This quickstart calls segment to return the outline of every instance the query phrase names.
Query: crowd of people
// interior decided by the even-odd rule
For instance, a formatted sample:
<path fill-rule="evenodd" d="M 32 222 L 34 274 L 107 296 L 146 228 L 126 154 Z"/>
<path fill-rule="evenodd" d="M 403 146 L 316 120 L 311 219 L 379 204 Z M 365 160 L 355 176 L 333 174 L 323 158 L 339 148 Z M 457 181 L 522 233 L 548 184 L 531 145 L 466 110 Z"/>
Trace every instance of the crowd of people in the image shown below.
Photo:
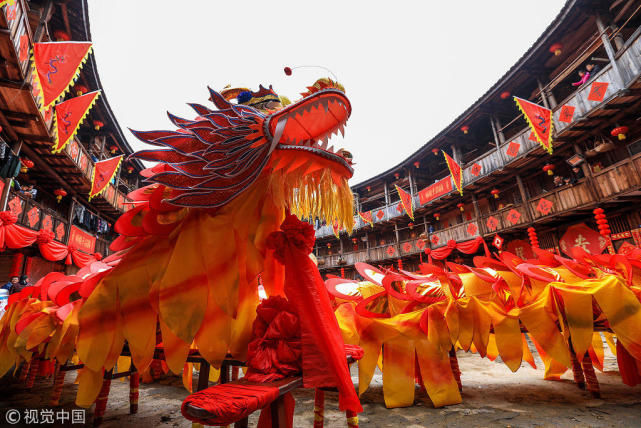
<path fill-rule="evenodd" d="M 21 290 L 29 285 L 29 278 L 27 275 L 23 275 L 19 276 L 15 275 L 10 278 L 10 281 L 3 285 L 0 289 L 7 290 L 9 294 L 13 294 L 21 291 Z"/>
<path fill-rule="evenodd" d="M 577 82 L 573 82 L 571 86 L 581 86 L 590 80 L 590 78 L 595 76 L 600 69 L 598 65 L 593 63 L 589 63 L 585 66 L 585 70 L 579 70 L 578 73 L 580 78 Z"/>

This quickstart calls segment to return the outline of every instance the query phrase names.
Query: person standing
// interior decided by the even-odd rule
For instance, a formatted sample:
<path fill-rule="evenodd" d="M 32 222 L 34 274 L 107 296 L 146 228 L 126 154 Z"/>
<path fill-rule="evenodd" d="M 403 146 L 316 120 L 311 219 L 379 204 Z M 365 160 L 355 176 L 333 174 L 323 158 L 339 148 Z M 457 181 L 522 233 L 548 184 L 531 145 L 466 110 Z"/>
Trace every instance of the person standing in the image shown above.
<path fill-rule="evenodd" d="M 9 291 L 13 285 L 19 282 L 19 278 L 16 274 L 16 276 L 12 276 L 10 277 L 10 281 L 5 284 L 1 287 L 0 288 L 1 289 Z"/>

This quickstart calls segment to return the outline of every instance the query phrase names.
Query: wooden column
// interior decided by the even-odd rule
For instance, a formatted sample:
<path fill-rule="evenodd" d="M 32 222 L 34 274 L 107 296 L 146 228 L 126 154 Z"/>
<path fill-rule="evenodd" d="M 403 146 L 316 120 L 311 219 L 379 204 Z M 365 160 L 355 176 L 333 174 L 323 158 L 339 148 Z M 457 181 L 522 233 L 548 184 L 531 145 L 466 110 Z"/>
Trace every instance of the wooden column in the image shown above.
<path fill-rule="evenodd" d="M 453 144 L 451 145 L 452 155 L 453 159 L 462 167 L 461 160 L 461 156 L 458 147 Z"/>
<path fill-rule="evenodd" d="M 600 15 L 596 14 L 595 18 L 598 30 L 601 35 L 601 39 L 604 47 L 606 51 L 608 57 L 616 76 L 619 81 L 619 89 L 623 89 L 625 80 L 624 81 L 623 75 L 615 59 L 615 53 L 614 49 L 611 44 L 604 25 Z"/>
<path fill-rule="evenodd" d="M 483 225 L 481 221 L 480 223 L 481 217 L 481 215 L 480 210 L 478 205 L 478 201 L 475 194 L 473 193 L 472 192 L 472 196 L 473 208 L 475 213 L 477 226 L 479 227 L 479 236 L 483 236 L 486 232 L 485 229 L 485 225 Z"/>
<path fill-rule="evenodd" d="M 525 188 L 522 180 L 520 176 L 521 175 L 515 175 L 515 176 L 521 197 L 523 202 L 523 206 L 525 207 L 525 212 L 529 223 L 532 223 L 533 219 L 533 216 L 530 209 L 530 205 L 527 196 Z"/>
<path fill-rule="evenodd" d="M 595 201 L 599 201 L 601 198 L 597 187 L 594 182 L 594 178 L 591 170 L 586 161 L 581 164 L 581 168 L 586 178 L 590 192 Z M 573 146 L 575 153 L 580 155 L 584 157 L 583 153 L 577 143 L 574 143 Z"/>
<path fill-rule="evenodd" d="M 398 226 L 395 222 L 394 226 L 396 241 L 396 247 L 398 255 L 398 259 L 399 258 L 401 257 L 400 246 L 400 237 L 398 229 Z"/>
<path fill-rule="evenodd" d="M 501 150 L 500 145 L 504 140 L 503 134 L 498 131 L 501 127 L 497 126 L 498 123 L 498 119 L 496 119 L 494 115 L 490 117 L 491 126 L 497 151 L 501 164 L 500 170 L 504 169 L 502 168 L 506 163 L 503 153 Z"/>
<path fill-rule="evenodd" d="M 384 187 L 385 203 L 386 205 L 390 205 L 390 197 L 388 185 L 386 181 L 384 181 Z"/>
<path fill-rule="evenodd" d="M 72 197 L 71 200 L 70 208 L 67 219 L 68 221 L 68 232 L 63 243 L 68 244 L 70 235 L 70 230 L 72 223 L 74 212 L 75 206 L 77 202 L 75 197 Z"/>
<path fill-rule="evenodd" d="M 540 80 L 537 77 L 537 83 L 541 96 L 544 106 L 549 109 L 553 108 L 549 102 L 547 96 L 546 92 Z"/>
<path fill-rule="evenodd" d="M 415 185 L 411 171 L 412 170 L 409 170 L 407 175 L 408 177 L 410 192 L 411 195 L 414 196 L 416 192 L 415 187 Z"/>

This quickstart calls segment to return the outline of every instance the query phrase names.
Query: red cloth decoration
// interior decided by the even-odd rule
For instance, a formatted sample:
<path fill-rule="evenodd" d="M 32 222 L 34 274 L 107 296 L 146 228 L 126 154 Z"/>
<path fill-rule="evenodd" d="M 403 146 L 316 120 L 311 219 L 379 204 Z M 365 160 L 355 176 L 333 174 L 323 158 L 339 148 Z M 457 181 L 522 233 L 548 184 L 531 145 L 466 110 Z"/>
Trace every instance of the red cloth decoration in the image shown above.
<path fill-rule="evenodd" d="M 396 189 L 398 193 L 403 207 L 410 218 L 414 220 L 413 206 L 413 202 L 411 194 L 407 192 L 402 189 L 397 185 L 395 185 Z"/>
<path fill-rule="evenodd" d="M 216 385 L 189 395 L 182 403 L 181 410 L 184 417 L 192 421 L 211 426 L 226 426 L 246 417 L 277 399 L 279 395 L 279 388 L 275 386 L 237 383 L 229 383 Z M 185 409 L 189 405 L 197 407 L 210 413 L 212 417 L 203 420 L 190 416 Z"/>
<path fill-rule="evenodd" d="M 480 237 L 475 238 L 475 239 L 458 243 L 453 240 L 449 240 L 446 246 L 435 249 L 426 249 L 425 252 L 431 258 L 442 260 L 448 257 L 454 249 L 456 249 L 465 254 L 472 254 L 476 253 L 481 245 L 483 245 L 487 257 L 491 256 L 490 255 L 486 242 Z"/>
<path fill-rule="evenodd" d="M 538 203 L 536 207 L 537 211 L 544 215 L 548 215 L 553 207 L 553 203 L 545 198 L 541 198 Z"/>
<path fill-rule="evenodd" d="M 600 102 L 604 100 L 609 83 L 607 82 L 594 82 L 591 86 L 591 88 L 587 99 L 590 101 Z"/>
<path fill-rule="evenodd" d="M 473 236 L 474 235 L 477 233 L 478 229 L 478 228 L 475 223 L 471 223 L 467 226 L 466 230 L 468 234 Z"/>
<path fill-rule="evenodd" d="M 57 153 L 64 149 L 67 144 L 72 140 L 78 129 L 99 95 L 101 91 L 96 91 L 78 97 L 72 98 L 59 104 L 54 107 L 55 116 L 54 135 L 54 144 L 52 150 L 53 153 Z"/>
<path fill-rule="evenodd" d="M 568 256 L 573 257 L 572 249 L 576 247 L 580 247 L 589 254 L 601 254 L 607 246 L 608 241 L 597 232 L 589 228 L 583 223 L 569 227 L 560 240 L 560 248 Z"/>
<path fill-rule="evenodd" d="M 449 176 L 444 178 L 420 191 L 419 192 L 419 201 L 421 205 L 425 205 L 430 201 L 439 197 L 452 191 L 452 183 Z"/>
<path fill-rule="evenodd" d="M 359 217 L 365 222 L 369 224 L 373 227 L 373 218 L 372 213 L 373 212 L 369 211 L 364 213 L 360 212 L 359 213 Z"/>
<path fill-rule="evenodd" d="M 89 200 L 96 196 L 105 190 L 117 171 L 122 161 L 123 155 L 120 155 L 109 159 L 95 163 L 92 175 L 92 184 L 89 196 Z"/>
<path fill-rule="evenodd" d="M 512 157 L 516 157 L 518 154 L 521 144 L 515 141 L 511 141 L 508 146 L 507 151 L 506 149 L 506 154 Z"/>
<path fill-rule="evenodd" d="M 470 173 L 475 176 L 478 177 L 480 174 L 482 170 L 482 166 L 480 164 L 476 163 L 474 163 L 470 169 Z"/>
<path fill-rule="evenodd" d="M 507 214 L 506 220 L 507 219 L 511 224 L 515 225 L 519 220 L 521 216 L 520 212 L 514 209 L 511 209 Z"/>
<path fill-rule="evenodd" d="M 38 232 L 16 224 L 17 216 L 10 211 L 0 212 L 0 249 L 5 247 L 13 249 L 22 248 L 33 244 L 36 240 Z"/>
<path fill-rule="evenodd" d="M 25 32 L 26 33 L 20 36 L 19 47 L 19 60 L 21 63 L 27 60 L 28 60 L 30 47 L 29 44 L 29 38 L 27 33 Z"/>
<path fill-rule="evenodd" d="M 38 85 L 41 89 L 43 100 L 43 108 L 47 108 L 63 96 L 77 75 L 79 70 L 89 53 L 92 45 L 90 42 L 51 42 L 49 43 L 35 43 L 33 49 L 33 66 L 35 70 L 35 79 Z"/>
<path fill-rule="evenodd" d="M 348 409 L 357 412 L 363 412 L 354 388 L 345 359 L 344 345 L 326 288 L 317 268 L 309 257 L 315 242 L 315 234 L 312 225 L 302 222 L 292 215 L 287 215 L 281 226 L 281 232 L 274 232 L 267 238 L 267 247 L 274 250 L 274 257 L 285 265 L 285 294 L 296 311 L 301 321 L 301 336 L 303 359 L 303 376 L 304 386 L 309 388 L 330 387 L 337 387 L 339 392 L 339 408 L 344 411 Z"/>
<path fill-rule="evenodd" d="M 272 296 L 261 302 L 256 311 L 257 315 L 252 328 L 252 341 L 248 344 L 247 371 L 245 378 L 252 382 L 266 382 L 278 380 L 292 376 L 300 375 L 302 370 L 301 363 L 301 340 L 300 323 L 293 307 L 286 299 L 280 296 Z"/>
<path fill-rule="evenodd" d="M 444 158 L 450 172 L 452 178 L 457 189 L 461 195 L 463 194 L 462 175 L 462 170 L 459 164 L 451 157 L 447 153 L 443 151 Z"/>
<path fill-rule="evenodd" d="M 382 220 L 384 216 L 384 212 L 381 210 L 379 210 L 376 215 L 376 217 L 380 220 Z"/>
<path fill-rule="evenodd" d="M 410 252 L 412 249 L 412 247 L 411 243 L 407 242 L 405 242 L 402 247 L 404 252 Z"/>
<path fill-rule="evenodd" d="M 386 250 L 386 252 L 389 256 L 393 256 L 395 254 L 395 250 L 394 246 L 390 245 Z"/>
<path fill-rule="evenodd" d="M 553 130 L 552 114 L 551 110 L 523 99 L 517 97 L 513 97 L 519 109 L 523 114 L 530 127 L 534 133 L 537 140 L 542 146 L 546 150 L 551 154 L 553 150 L 552 141 L 552 128 Z"/>
<path fill-rule="evenodd" d="M 499 222 L 497 218 L 493 216 L 489 216 L 487 220 L 486 224 L 489 230 L 492 231 L 496 230 L 497 227 Z"/>

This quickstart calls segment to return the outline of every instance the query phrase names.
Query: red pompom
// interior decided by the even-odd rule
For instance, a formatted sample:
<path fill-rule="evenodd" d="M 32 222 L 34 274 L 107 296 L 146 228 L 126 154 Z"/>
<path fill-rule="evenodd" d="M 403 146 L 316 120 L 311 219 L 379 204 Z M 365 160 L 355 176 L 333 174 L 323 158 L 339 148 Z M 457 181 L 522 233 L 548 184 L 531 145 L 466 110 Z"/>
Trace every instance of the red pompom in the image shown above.
<path fill-rule="evenodd" d="M 285 66 L 284 71 L 287 76 L 291 76 L 292 74 L 292 69 L 290 67 L 286 67 Z"/>

